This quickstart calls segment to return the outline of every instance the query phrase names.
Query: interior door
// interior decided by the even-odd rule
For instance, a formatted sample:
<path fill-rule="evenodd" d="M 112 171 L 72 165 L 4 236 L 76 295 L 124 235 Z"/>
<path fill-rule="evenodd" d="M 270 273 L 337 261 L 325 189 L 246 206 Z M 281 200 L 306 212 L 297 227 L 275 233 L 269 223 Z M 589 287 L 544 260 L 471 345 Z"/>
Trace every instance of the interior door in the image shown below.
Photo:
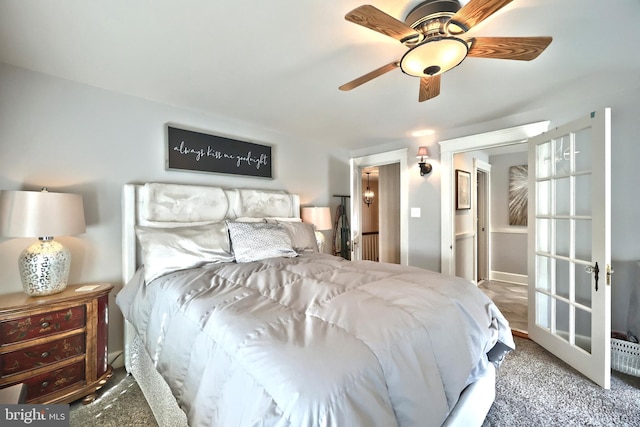
<path fill-rule="evenodd" d="M 610 388 L 611 276 L 610 217 L 610 109 L 602 109 L 582 119 L 542 134 L 529 140 L 529 315 L 528 319 L 529 337 L 604 388 Z"/>

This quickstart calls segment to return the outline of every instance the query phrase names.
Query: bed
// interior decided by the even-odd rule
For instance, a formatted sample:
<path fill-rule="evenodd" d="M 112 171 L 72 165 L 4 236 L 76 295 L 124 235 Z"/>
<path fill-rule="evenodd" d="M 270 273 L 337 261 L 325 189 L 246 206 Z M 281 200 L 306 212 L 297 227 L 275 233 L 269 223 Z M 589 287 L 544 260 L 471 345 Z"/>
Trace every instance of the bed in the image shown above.
<path fill-rule="evenodd" d="M 125 367 L 139 384 L 160 426 L 419 426 L 480 426 L 495 397 L 495 370 L 508 352 L 515 347 L 508 323 L 492 302 L 471 283 L 418 268 L 367 261 L 350 261 L 317 252 L 312 227 L 299 221 L 299 197 L 285 192 L 169 184 L 125 184 L 123 191 L 123 279 L 126 284 L 115 300 L 125 316 Z"/>

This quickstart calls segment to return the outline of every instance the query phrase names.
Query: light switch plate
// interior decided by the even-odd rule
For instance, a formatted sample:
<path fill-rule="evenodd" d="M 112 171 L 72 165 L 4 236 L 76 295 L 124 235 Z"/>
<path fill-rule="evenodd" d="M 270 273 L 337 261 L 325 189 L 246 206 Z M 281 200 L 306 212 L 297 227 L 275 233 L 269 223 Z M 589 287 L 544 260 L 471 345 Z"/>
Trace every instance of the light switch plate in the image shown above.
<path fill-rule="evenodd" d="M 421 208 L 417 207 L 412 207 L 411 210 L 411 217 L 413 218 L 417 218 L 421 217 Z"/>

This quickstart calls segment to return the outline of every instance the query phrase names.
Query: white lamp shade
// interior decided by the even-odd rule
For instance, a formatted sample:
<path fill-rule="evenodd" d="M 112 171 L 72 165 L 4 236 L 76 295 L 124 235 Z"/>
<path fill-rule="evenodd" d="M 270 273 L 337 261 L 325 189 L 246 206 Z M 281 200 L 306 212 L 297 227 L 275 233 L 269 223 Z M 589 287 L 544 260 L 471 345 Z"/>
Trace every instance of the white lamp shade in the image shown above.
<path fill-rule="evenodd" d="M 331 215 L 329 207 L 303 207 L 301 216 L 303 221 L 309 223 L 314 224 L 316 230 L 330 230 L 334 227 L 331 222 Z"/>
<path fill-rule="evenodd" d="M 0 191 L 0 235 L 8 237 L 42 237 L 65 236 L 78 234 L 86 232 L 82 196 L 78 194 L 59 193 L 44 191 Z"/>
<path fill-rule="evenodd" d="M 418 158 L 428 158 L 429 156 L 428 150 L 426 146 L 421 146 L 418 148 L 418 152 L 416 156 Z"/>

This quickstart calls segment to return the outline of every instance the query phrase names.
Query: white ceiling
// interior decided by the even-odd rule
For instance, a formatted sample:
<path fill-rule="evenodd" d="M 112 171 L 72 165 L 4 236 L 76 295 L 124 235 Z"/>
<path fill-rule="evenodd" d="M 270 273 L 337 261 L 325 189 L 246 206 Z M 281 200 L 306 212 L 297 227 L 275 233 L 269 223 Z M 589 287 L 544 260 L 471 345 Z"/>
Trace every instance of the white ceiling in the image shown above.
<path fill-rule="evenodd" d="M 1 0 L 0 5 L 0 61 L 125 94 L 226 117 L 280 132 L 296 140 L 333 144 L 353 150 L 408 139 L 413 130 L 432 127 L 440 137 L 449 129 L 459 129 L 517 114 L 538 110 L 548 102 L 561 102 L 590 94 L 615 92 L 640 85 L 640 34 L 638 30 L 639 0 L 515 0 L 467 34 L 479 36 L 553 36 L 553 42 L 541 56 L 530 62 L 470 58 L 442 76 L 442 91 L 438 97 L 420 104 L 417 100 L 419 80 L 395 70 L 349 92 L 338 91 L 338 86 L 400 57 L 407 49 L 395 40 L 343 20 L 346 13 L 365 2 L 354 0 L 182 0 L 49 0 Z M 372 4 L 400 20 L 421 1 L 372 0 Z"/>

